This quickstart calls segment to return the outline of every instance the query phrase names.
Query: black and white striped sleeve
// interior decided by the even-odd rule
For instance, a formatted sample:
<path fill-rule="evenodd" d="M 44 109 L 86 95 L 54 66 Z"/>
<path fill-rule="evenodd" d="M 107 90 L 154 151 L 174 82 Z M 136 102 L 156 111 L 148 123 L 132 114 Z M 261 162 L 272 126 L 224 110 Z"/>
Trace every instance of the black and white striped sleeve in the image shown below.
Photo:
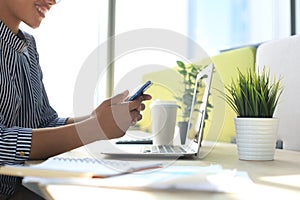
<path fill-rule="evenodd" d="M 2 125 L 0 129 L 0 158 L 2 162 L 3 163 L 8 164 L 21 163 L 27 160 L 28 160 L 30 153 L 31 145 L 32 133 L 32 129 L 30 128 L 24 128 L 18 127 L 6 128 L 6 127 Z"/>

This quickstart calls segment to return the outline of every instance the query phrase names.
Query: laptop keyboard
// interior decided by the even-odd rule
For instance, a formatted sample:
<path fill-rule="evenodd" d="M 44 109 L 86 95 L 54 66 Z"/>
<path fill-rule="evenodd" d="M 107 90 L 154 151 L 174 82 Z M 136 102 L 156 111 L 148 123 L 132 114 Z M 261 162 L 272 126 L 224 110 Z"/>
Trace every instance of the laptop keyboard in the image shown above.
<path fill-rule="evenodd" d="M 167 145 L 156 145 L 152 146 L 148 146 L 144 147 L 143 152 L 146 153 L 184 153 L 186 152 L 183 148 L 179 146 Z"/>

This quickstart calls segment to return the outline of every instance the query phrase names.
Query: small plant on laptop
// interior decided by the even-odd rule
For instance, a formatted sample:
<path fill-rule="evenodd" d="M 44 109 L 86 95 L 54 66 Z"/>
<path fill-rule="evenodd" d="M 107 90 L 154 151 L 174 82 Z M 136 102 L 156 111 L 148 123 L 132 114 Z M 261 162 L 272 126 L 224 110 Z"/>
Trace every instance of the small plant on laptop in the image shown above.
<path fill-rule="evenodd" d="M 181 119 L 183 119 L 179 121 L 188 121 L 188 120 L 190 116 L 191 109 L 191 105 L 193 97 L 194 87 L 197 74 L 201 71 L 202 67 L 203 66 L 197 66 L 192 64 L 188 65 L 185 64 L 181 61 L 177 61 L 177 70 L 182 77 L 182 81 L 184 88 L 185 89 L 181 92 L 181 96 L 176 96 L 175 99 L 180 103 L 178 106 L 181 111 Z"/>
<path fill-rule="evenodd" d="M 181 117 L 180 115 L 181 120 L 179 120 L 178 124 L 180 132 L 180 135 L 182 135 L 182 137 L 181 141 L 183 142 L 183 138 L 185 138 L 185 136 L 191 111 L 191 106 L 193 98 L 194 88 L 197 75 L 204 67 L 201 65 L 190 64 L 188 65 L 181 61 L 177 61 L 177 67 L 176 69 L 182 77 L 182 81 L 184 90 L 180 92 L 181 96 L 175 96 L 175 98 L 179 103 L 178 107 L 181 111 Z M 208 103 L 207 108 L 212 108 L 212 105 Z M 208 117 L 208 114 L 206 113 L 205 119 L 209 118 Z M 195 102 L 199 104 L 202 102 L 200 101 Z M 201 84 L 200 87 L 201 89 Z"/>

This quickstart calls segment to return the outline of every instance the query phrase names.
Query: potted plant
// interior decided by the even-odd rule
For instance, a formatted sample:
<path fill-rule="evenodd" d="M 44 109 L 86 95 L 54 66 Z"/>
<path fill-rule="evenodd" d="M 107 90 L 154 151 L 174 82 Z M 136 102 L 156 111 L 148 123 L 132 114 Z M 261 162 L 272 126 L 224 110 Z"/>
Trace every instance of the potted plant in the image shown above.
<path fill-rule="evenodd" d="M 195 83 L 197 75 L 203 68 L 203 66 L 199 65 L 191 64 L 187 65 L 183 62 L 181 61 L 177 61 L 177 68 L 176 68 L 180 75 L 182 75 L 183 91 L 180 91 L 180 95 L 174 97 L 179 103 L 178 107 L 181 111 L 180 119 L 178 122 L 179 131 L 180 135 L 181 143 L 184 144 L 185 142 L 187 131 L 188 125 L 188 121 L 190 116 L 192 100 L 193 100 L 193 95 Z M 213 106 L 208 103 L 208 107 L 212 107 Z M 201 104 L 201 101 L 196 102 Z M 207 113 L 206 115 L 206 119 L 208 117 Z"/>
<path fill-rule="evenodd" d="M 242 160 L 273 160 L 275 151 L 277 131 L 279 119 L 273 117 L 280 97 L 283 91 L 283 87 L 281 85 L 281 79 L 276 79 L 276 77 L 271 78 L 270 71 L 264 67 L 261 73 L 254 68 L 249 68 L 244 74 L 238 69 L 238 76 L 237 80 L 232 80 L 231 84 L 224 87 L 228 93 L 224 96 L 226 101 L 232 109 L 236 112 L 237 116 L 234 120 L 236 132 L 239 157 Z"/>

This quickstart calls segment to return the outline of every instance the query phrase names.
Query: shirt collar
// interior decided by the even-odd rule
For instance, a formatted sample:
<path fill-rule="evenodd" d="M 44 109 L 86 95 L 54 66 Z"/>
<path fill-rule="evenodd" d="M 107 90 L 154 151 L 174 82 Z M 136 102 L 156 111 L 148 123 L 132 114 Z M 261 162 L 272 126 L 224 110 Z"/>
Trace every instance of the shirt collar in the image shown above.
<path fill-rule="evenodd" d="M 17 51 L 19 51 L 21 52 L 25 50 L 27 46 L 26 40 L 23 40 L 16 35 L 0 20 L 0 39 L 4 41 L 10 46 Z"/>

